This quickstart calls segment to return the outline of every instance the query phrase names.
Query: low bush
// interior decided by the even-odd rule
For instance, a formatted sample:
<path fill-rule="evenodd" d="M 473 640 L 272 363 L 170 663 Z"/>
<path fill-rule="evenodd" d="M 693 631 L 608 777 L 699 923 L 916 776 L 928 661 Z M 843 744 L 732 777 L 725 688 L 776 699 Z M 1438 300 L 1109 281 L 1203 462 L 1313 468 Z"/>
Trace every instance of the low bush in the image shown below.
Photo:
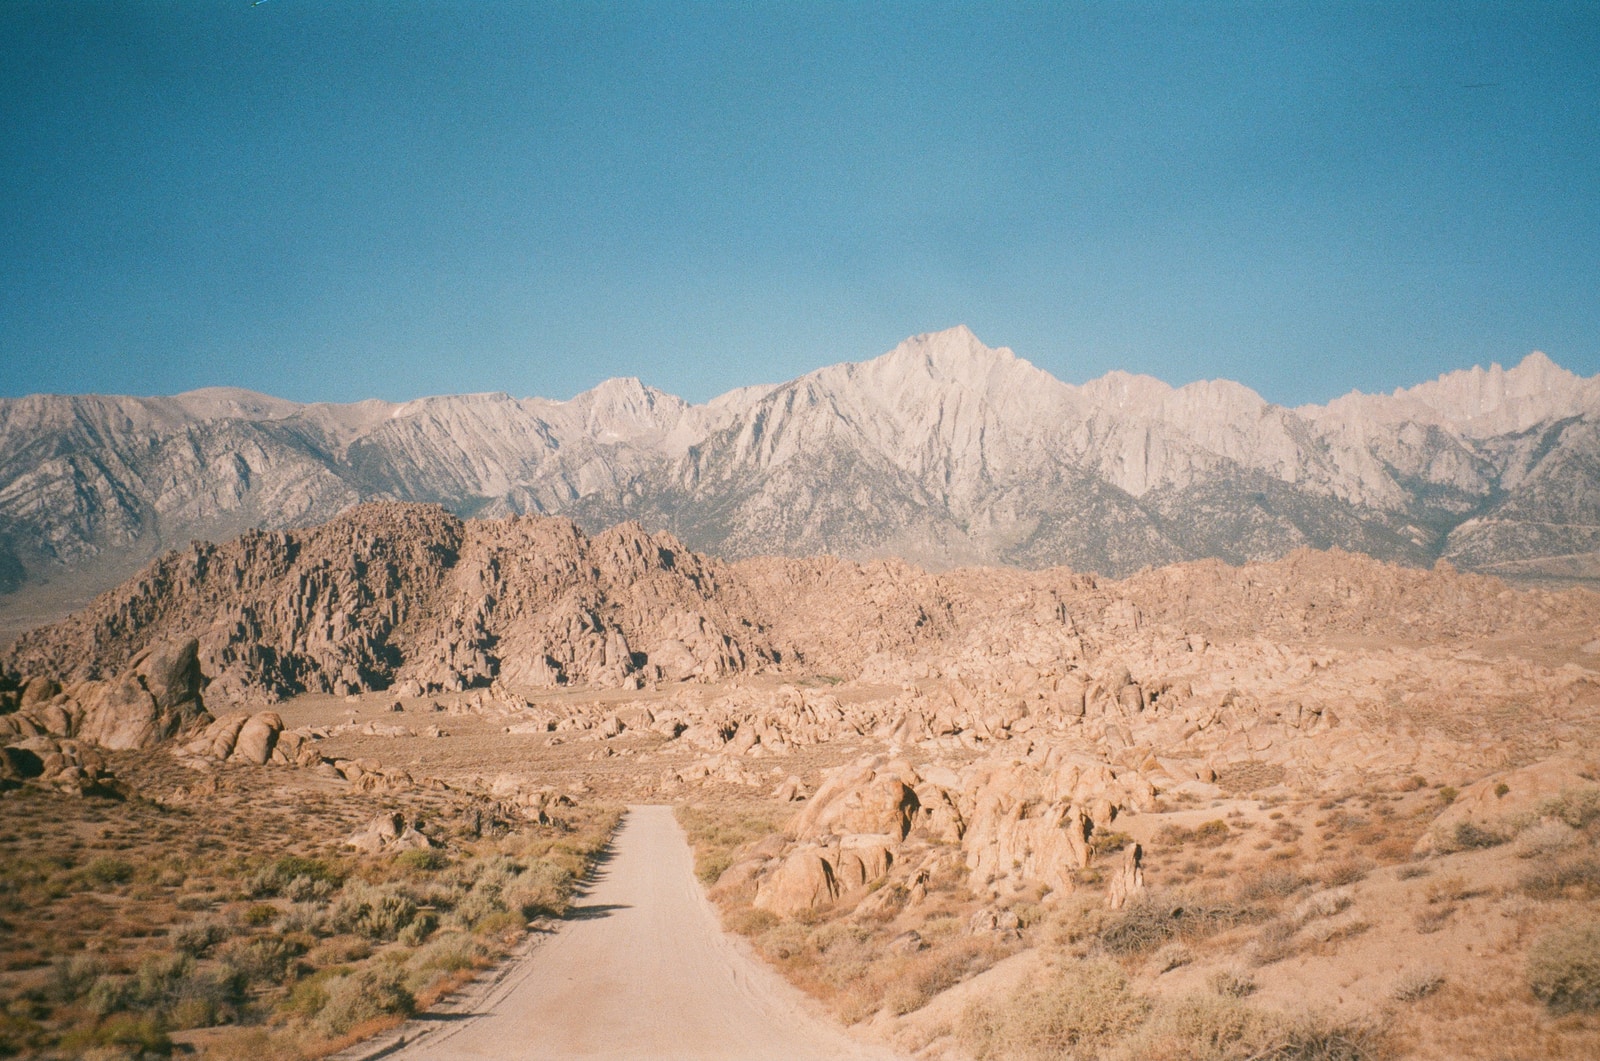
<path fill-rule="evenodd" d="M 1565 791 L 1560 796 L 1541 804 L 1540 815 L 1559 820 L 1574 829 L 1583 829 L 1600 819 L 1600 787 Z"/>
<path fill-rule="evenodd" d="M 1138 1036 L 1133 1053 L 1144 1061 L 1244 1061 L 1258 1057 L 1273 1044 L 1280 1022 L 1233 997 L 1193 996 L 1159 1007 Z"/>
<path fill-rule="evenodd" d="M 196 958 L 203 957 L 215 946 L 230 936 L 228 928 L 215 918 L 205 918 L 188 922 L 174 928 L 169 936 L 171 944 L 176 951 Z"/>
<path fill-rule="evenodd" d="M 477 967 L 488 960 L 491 953 L 480 940 L 470 935 L 458 932 L 440 935 L 414 952 L 408 962 L 408 966 L 415 970 L 450 972 L 456 972 Z"/>
<path fill-rule="evenodd" d="M 1449 836 L 1446 843 L 1440 846 L 1447 851 L 1458 851 L 1488 848 L 1504 844 L 1509 838 L 1504 834 L 1484 827 L 1470 821 L 1463 821 L 1458 823 Z"/>
<path fill-rule="evenodd" d="M 1436 971 L 1430 969 L 1410 972 L 1399 978 L 1391 992 L 1391 997 L 1396 1001 L 1405 1003 L 1414 1002 L 1434 994 L 1444 984 L 1444 977 Z"/>
<path fill-rule="evenodd" d="M 1544 900 L 1569 899 L 1591 900 L 1600 897 L 1600 858 L 1592 854 L 1566 859 L 1537 869 L 1522 878 L 1520 884 L 1522 891 L 1531 897 Z"/>
<path fill-rule="evenodd" d="M 379 1018 L 392 1016 L 409 1017 L 415 1010 L 415 998 L 405 986 L 403 974 L 396 966 L 374 962 L 351 974 L 325 982 L 325 998 L 315 1019 L 318 1027 L 328 1035 L 340 1035 L 359 1025 Z"/>
<path fill-rule="evenodd" d="M 1120 911 L 1109 915 L 1101 922 L 1096 933 L 1100 947 L 1108 953 L 1117 956 L 1133 955 L 1152 950 L 1176 939 L 1192 941 L 1259 918 L 1259 912 L 1247 904 L 1207 900 L 1196 896 L 1150 895 L 1131 902 Z"/>
<path fill-rule="evenodd" d="M 527 869 L 508 884 L 501 895 L 507 908 L 518 911 L 524 919 L 540 916 L 561 917 L 567 912 L 576 883 L 571 872 L 556 863 L 540 859 L 533 862 Z"/>
<path fill-rule="evenodd" d="M 393 940 L 417 915 L 417 906 L 408 894 L 391 886 L 351 885 L 344 889 L 331 909 L 329 919 L 333 927 L 338 931 L 354 933 L 373 940 Z"/>
<path fill-rule="evenodd" d="M 84 868 L 83 873 L 86 879 L 96 884 L 107 886 L 127 883 L 133 879 L 135 870 L 132 864 L 122 859 L 113 857 L 101 857 L 93 860 Z"/>
<path fill-rule="evenodd" d="M 1110 961 L 1073 962 L 1057 966 L 1037 982 L 1019 989 L 1001 1006 L 979 1004 L 967 1009 L 958 1031 L 959 1038 L 978 1060 L 1000 1059 L 1023 1061 L 1095 1057 L 1139 1028 L 1150 1011 L 1150 1003 L 1131 989 L 1121 968 Z"/>
<path fill-rule="evenodd" d="M 1600 1009 L 1600 921 L 1573 922 L 1551 930 L 1538 939 L 1529 952 L 1527 982 L 1534 995 L 1554 1012 L 1563 1013 Z"/>

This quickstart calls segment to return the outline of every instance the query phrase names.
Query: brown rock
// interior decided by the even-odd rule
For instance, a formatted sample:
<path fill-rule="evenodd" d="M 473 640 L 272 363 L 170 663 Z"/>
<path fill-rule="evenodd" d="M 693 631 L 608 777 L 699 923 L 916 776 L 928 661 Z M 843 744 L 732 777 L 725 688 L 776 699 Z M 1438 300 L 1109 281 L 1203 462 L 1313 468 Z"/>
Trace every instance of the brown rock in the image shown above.
<path fill-rule="evenodd" d="M 822 850 L 814 846 L 805 846 L 791 853 L 759 885 L 753 905 L 781 917 L 790 917 L 830 904 L 838 897 L 840 889 L 832 867 L 823 855 Z"/>
<path fill-rule="evenodd" d="M 233 760 L 263 765 L 268 761 L 283 725 L 281 717 L 276 712 L 263 712 L 250 717 L 239 730 L 237 740 L 229 758 Z"/>

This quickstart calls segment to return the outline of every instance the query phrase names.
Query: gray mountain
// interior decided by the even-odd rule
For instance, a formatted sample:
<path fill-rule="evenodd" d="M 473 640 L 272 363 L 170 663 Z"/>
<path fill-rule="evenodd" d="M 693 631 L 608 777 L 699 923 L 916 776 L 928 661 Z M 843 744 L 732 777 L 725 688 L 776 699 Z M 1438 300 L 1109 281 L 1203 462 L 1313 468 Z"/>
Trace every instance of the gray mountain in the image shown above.
<path fill-rule="evenodd" d="M 613 379 L 567 402 L 484 394 L 344 405 L 300 404 L 229 388 L 166 397 L 36 396 L 0 401 L 0 591 L 26 590 L 45 580 L 94 590 L 114 584 L 136 564 L 193 538 L 223 540 L 247 529 L 314 525 L 363 500 L 437 501 L 460 515 L 563 514 L 593 530 L 629 518 L 676 534 L 692 548 L 731 557 L 765 554 L 899 555 L 934 567 L 974 562 L 1055 565 L 1119 576 L 1144 566 L 1210 555 L 1235 563 L 1279 557 L 1299 546 L 1339 547 L 1416 566 L 1446 559 L 1464 568 L 1523 575 L 1590 576 L 1600 570 L 1600 378 L 1579 378 L 1535 352 L 1513 368 L 1469 369 L 1389 395 L 1351 394 L 1323 406 L 1276 407 L 1239 383 L 1210 380 L 1179 387 L 1120 372 L 1074 387 L 959 328 L 912 338 L 875 360 L 829 366 L 779 386 L 744 388 L 697 406 L 629 379 Z"/>

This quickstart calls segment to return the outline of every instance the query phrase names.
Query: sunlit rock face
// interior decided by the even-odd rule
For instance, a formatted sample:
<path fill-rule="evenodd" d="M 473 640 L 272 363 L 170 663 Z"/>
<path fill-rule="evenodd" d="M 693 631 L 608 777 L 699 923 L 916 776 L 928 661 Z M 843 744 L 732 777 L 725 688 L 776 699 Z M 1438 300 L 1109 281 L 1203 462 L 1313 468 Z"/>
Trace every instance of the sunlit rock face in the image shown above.
<path fill-rule="evenodd" d="M 591 531 L 631 518 L 713 555 L 893 555 L 936 567 L 978 562 L 1073 568 L 1116 576 L 1176 560 L 1215 557 L 1234 563 L 1279 557 L 1298 547 L 1339 547 L 1417 566 L 1444 558 L 1462 567 L 1512 574 L 1594 575 L 1600 565 L 1600 383 L 1570 374 L 1537 352 L 1513 368 L 1471 369 L 1389 395 L 1351 394 L 1322 406 L 1283 409 L 1231 381 L 1202 381 L 1179 387 L 1119 371 L 1075 387 L 960 328 L 914 337 L 874 361 L 833 365 L 777 386 L 744 388 L 697 406 L 629 379 L 611 380 L 566 402 L 485 394 L 345 405 L 299 404 L 238 390 L 210 389 L 167 398 L 34 396 L 0 401 L 0 594 L 68 572 L 92 588 L 108 587 L 161 550 L 245 531 L 315 525 L 364 500 L 435 501 L 460 516 L 563 514 Z"/>

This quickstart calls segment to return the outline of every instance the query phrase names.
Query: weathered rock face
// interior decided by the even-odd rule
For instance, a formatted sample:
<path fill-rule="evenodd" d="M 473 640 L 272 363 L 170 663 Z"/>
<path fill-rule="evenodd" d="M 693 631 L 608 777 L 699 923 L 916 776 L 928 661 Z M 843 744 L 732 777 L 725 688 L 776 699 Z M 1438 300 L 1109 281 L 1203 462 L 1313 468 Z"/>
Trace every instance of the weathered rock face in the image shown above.
<path fill-rule="evenodd" d="M 670 676 L 711 679 L 761 664 L 773 654 L 753 616 L 758 612 L 723 567 L 686 551 L 675 539 L 645 535 L 637 526 L 620 526 L 590 539 L 568 521 L 532 518 L 464 523 L 434 506 L 376 505 L 357 510 L 307 533 L 252 533 L 223 546 L 202 545 L 168 556 L 73 618 L 33 632 L 13 644 L 6 659 L 13 670 L 75 680 L 119 674 L 148 648 L 180 633 L 198 631 L 197 658 L 211 682 L 207 693 L 220 702 L 261 699 L 305 690 L 345 693 L 409 682 L 418 689 L 455 690 L 500 678 L 523 685 L 586 684 L 619 687 Z M 106 735 L 143 708 L 146 693 L 165 719 L 173 704 L 194 700 L 194 655 L 171 659 L 149 648 L 131 684 L 107 704 Z M 666 645 L 664 666 L 635 646 Z"/>
<path fill-rule="evenodd" d="M 376 817 L 369 824 L 346 839 L 345 845 L 365 854 L 391 853 L 396 854 L 410 850 L 425 850 L 437 846 L 435 842 L 424 834 L 417 826 L 400 815 L 383 814 Z"/>
<path fill-rule="evenodd" d="M 116 784 L 101 755 L 92 747 L 82 742 L 45 735 L 38 735 L 17 740 L 0 749 L 0 790 L 26 782 L 34 782 L 79 795 L 116 793 Z"/>
<path fill-rule="evenodd" d="M 200 699 L 201 677 L 197 655 L 198 643 L 193 639 L 158 644 L 130 659 L 130 670 L 83 701 L 75 732 L 81 739 L 115 750 L 152 747 L 174 736 L 184 727 L 200 720 L 206 712 Z"/>
<path fill-rule="evenodd" d="M 824 783 L 787 829 L 790 834 L 803 840 L 834 834 L 882 834 L 901 841 L 909 833 L 920 804 L 913 786 L 918 777 L 909 764 L 871 760 L 840 770 Z"/>

